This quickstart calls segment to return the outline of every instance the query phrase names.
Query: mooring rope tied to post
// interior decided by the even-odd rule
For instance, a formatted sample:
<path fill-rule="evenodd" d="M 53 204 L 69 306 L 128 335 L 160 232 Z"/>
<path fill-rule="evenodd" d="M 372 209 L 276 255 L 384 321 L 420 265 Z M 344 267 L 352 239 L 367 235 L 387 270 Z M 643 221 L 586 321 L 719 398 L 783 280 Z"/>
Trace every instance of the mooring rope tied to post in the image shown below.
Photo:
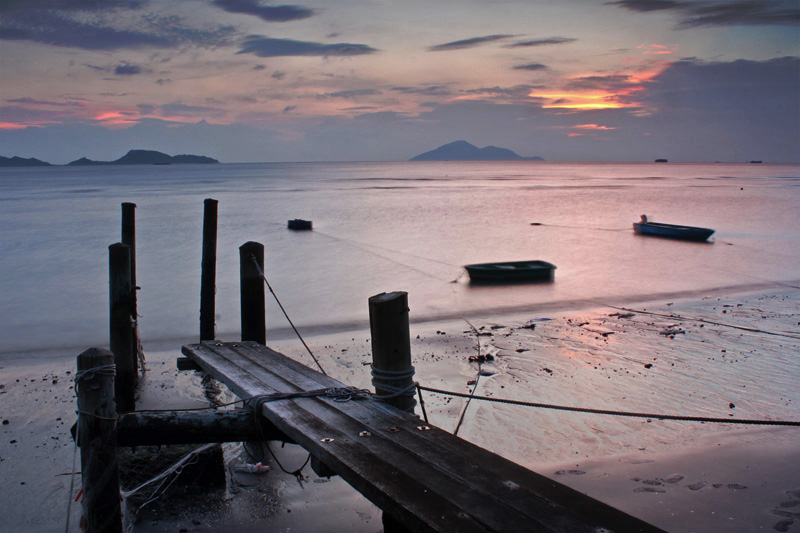
<path fill-rule="evenodd" d="M 740 424 L 763 425 L 796 426 L 800 427 L 800 421 L 744 419 L 732 419 L 679 415 L 658 414 L 648 413 L 618 411 L 601 409 L 566 406 L 490 397 L 444 390 L 421 386 L 418 389 L 437 394 L 500 403 L 530 407 L 596 414 L 669 420 Z"/>
<path fill-rule="evenodd" d="M 403 396 L 413 397 L 419 384 L 414 381 L 404 387 L 398 387 L 391 382 L 403 382 L 411 378 L 415 375 L 415 369 L 412 365 L 410 369 L 395 371 L 378 369 L 372 363 L 370 366 L 373 386 L 386 392 L 386 394 L 381 394 L 373 393 L 372 396 L 379 400 L 385 400 L 397 398 Z"/>
<path fill-rule="evenodd" d="M 250 255 L 251 259 L 264 282 L 289 323 L 303 345 L 306 349 L 318 367 L 321 373 L 327 376 L 327 374 L 311 350 L 308 346 L 295 326 L 289 316 L 267 279 L 255 255 Z"/>

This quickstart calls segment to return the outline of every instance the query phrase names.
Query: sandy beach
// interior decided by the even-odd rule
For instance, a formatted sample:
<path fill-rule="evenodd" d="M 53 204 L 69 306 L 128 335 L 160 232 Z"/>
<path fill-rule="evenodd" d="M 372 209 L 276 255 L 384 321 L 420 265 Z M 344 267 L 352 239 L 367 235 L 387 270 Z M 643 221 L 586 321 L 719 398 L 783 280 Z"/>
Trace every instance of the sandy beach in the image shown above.
<path fill-rule="evenodd" d="M 800 420 L 800 290 L 775 286 L 770 290 L 740 294 L 717 290 L 692 299 L 597 305 L 583 309 L 518 310 L 508 315 L 416 322 L 411 298 L 412 358 L 422 386 L 495 398 L 622 411 L 734 419 Z M 424 397 L 429 422 L 479 445 L 670 531 L 800 531 L 800 428 L 707 423 L 597 415 L 501 404 L 428 393 Z M 76 351 L 45 358 L 4 358 L 0 395 L 3 439 L 0 443 L 0 510 L 6 531 L 55 531 L 78 530 L 80 507 L 75 501 L 81 479 L 71 476 L 75 448 L 68 430 L 75 420 L 73 379 Z M 241 444 L 224 444 L 228 480 L 225 488 L 190 498 L 176 491 L 139 511 L 135 531 L 234 531 L 251 526 L 276 531 L 318 531 L 323 518 L 326 531 L 381 531 L 380 511 L 339 478 L 319 478 L 306 466 L 304 482 L 282 472 L 272 457 L 263 460 L 272 469 L 264 474 L 235 474 L 232 467 L 250 460 Z M 179 347 L 149 346 L 145 338 L 148 368 L 138 408 L 191 408 L 236 398 L 193 373 L 175 370 Z M 327 372 L 347 385 L 369 388 L 370 331 L 366 323 L 362 329 L 305 338 Z M 303 463 L 307 455 L 295 446 L 270 443 L 276 456 L 290 471 Z M 280 340 L 270 346 L 309 365 L 314 364 L 298 340 Z"/>

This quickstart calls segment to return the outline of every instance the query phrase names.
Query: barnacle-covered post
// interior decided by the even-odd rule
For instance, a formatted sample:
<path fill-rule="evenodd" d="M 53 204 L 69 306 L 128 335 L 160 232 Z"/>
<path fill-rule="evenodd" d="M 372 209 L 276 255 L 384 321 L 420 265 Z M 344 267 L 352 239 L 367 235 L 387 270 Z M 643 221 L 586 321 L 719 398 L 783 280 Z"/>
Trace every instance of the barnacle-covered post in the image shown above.
<path fill-rule="evenodd" d="M 114 354 L 105 349 L 91 348 L 78 355 L 77 362 L 76 388 L 78 411 L 77 441 L 81 451 L 81 472 L 84 500 L 85 529 L 90 532 L 122 532 L 122 521 L 116 443 L 116 414 L 114 396 L 114 379 L 115 373 Z"/>
<path fill-rule="evenodd" d="M 127 412 L 135 410 L 135 392 L 138 370 L 138 354 L 134 347 L 134 323 L 133 297 L 135 290 L 131 278 L 130 248 L 127 244 L 117 243 L 109 246 L 109 289 L 110 311 L 110 348 L 114 355 L 114 361 L 117 374 L 115 396 L 118 412 Z"/>

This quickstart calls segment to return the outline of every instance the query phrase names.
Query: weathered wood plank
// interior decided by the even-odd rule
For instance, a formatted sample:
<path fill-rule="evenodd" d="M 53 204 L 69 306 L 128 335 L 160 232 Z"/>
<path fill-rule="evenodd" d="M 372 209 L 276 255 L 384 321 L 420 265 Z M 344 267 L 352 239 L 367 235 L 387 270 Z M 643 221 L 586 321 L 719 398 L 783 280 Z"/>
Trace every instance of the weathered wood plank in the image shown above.
<path fill-rule="evenodd" d="M 410 530 L 459 531 L 497 531 L 520 530 L 557 531 L 595 531 L 600 527 L 617 531 L 660 531 L 650 525 L 435 427 L 422 430 L 423 422 L 417 417 L 372 399 L 338 402 L 321 397 L 274 401 L 262 404 L 261 413 L 283 433 L 302 446 Z M 183 352 L 243 399 L 275 392 L 298 392 L 345 385 L 254 342 L 226 343 L 212 341 L 183 347 Z"/>

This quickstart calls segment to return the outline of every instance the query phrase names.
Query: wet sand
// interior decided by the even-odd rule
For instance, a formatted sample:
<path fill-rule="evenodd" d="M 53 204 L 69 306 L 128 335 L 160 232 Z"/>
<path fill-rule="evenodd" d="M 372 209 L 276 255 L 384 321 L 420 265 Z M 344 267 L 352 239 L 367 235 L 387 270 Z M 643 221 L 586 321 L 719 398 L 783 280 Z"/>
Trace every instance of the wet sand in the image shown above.
<path fill-rule="evenodd" d="M 499 398 L 615 410 L 739 419 L 800 420 L 800 291 L 787 288 L 778 292 L 752 294 L 713 294 L 693 300 L 659 301 L 565 312 L 518 310 L 512 315 L 477 317 L 411 324 L 412 356 L 422 386 Z M 775 428 L 591 415 L 484 402 L 425 393 L 429 422 L 452 432 L 459 426 L 459 436 L 671 531 L 800 531 L 800 428 Z M 51 357 L 4 360 L 0 396 L 3 439 L 0 443 L 0 511 L 8 531 L 63 531 L 66 523 L 74 448 L 68 431 L 75 419 L 72 380 L 76 352 Z M 340 479 L 322 480 L 306 466 L 304 483 L 281 471 L 272 459 L 264 459 L 272 471 L 261 475 L 228 473 L 227 489 L 187 500 L 175 495 L 142 509 L 136 531 L 232 531 L 255 526 L 276 531 L 317 531 L 322 519 L 327 531 L 381 531 L 380 511 Z M 180 348 L 158 351 L 146 346 L 149 367 L 139 408 L 183 408 L 207 405 L 209 395 L 220 401 L 234 398 L 191 372 L 178 372 L 173 364 Z M 305 339 L 329 374 L 347 384 L 369 388 L 369 332 L 366 324 L 361 329 Z M 278 458 L 291 470 L 303 463 L 307 454 L 295 447 L 271 443 Z M 283 340 L 269 345 L 310 366 L 314 365 L 298 340 Z M 239 444 L 227 444 L 224 453 L 230 467 L 250 459 Z M 79 505 L 70 508 L 72 530 L 78 530 Z M 77 477 L 71 494 L 76 495 L 80 481 Z"/>

